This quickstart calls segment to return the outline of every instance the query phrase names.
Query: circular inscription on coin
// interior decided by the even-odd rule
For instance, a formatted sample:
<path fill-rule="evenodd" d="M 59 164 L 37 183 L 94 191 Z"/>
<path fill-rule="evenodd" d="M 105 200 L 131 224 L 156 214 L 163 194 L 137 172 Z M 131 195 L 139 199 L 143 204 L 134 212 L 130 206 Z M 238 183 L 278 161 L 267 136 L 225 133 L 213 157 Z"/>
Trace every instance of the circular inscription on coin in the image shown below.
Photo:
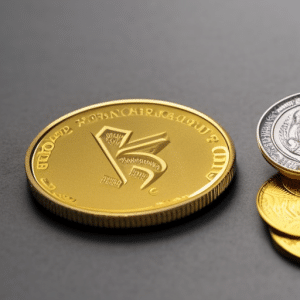
<path fill-rule="evenodd" d="M 227 133 L 215 122 L 204 114 L 183 106 L 162 101 L 146 100 L 120 100 L 87 107 L 62 117 L 45 128 L 35 139 L 27 151 L 26 160 L 26 172 L 35 196 L 41 204 L 55 213 L 68 219 L 90 225 L 110 227 L 133 227 L 160 224 L 186 216 L 202 208 L 214 200 L 228 185 L 233 177 L 235 156 L 234 147 Z"/>
<path fill-rule="evenodd" d="M 293 257 L 297 258 L 297 261 L 300 257 L 300 238 L 293 237 L 281 234 L 281 233 L 273 231 L 275 230 L 271 228 L 269 228 L 271 236 L 275 244 L 275 247 L 283 254 L 291 258 Z"/>
<path fill-rule="evenodd" d="M 259 212 L 261 216 L 269 225 L 278 230 L 286 234 L 296 236 L 300 236 L 300 204 L 299 197 L 292 194 L 285 189 L 282 182 L 279 173 L 267 181 L 261 188 L 258 193 L 257 198 L 257 207 Z"/>
<path fill-rule="evenodd" d="M 296 179 L 300 177 L 300 94 L 296 94 L 279 101 L 267 110 L 260 120 L 258 125 L 257 132 L 258 144 L 261 151 L 266 160 L 281 172 L 287 176 Z"/>

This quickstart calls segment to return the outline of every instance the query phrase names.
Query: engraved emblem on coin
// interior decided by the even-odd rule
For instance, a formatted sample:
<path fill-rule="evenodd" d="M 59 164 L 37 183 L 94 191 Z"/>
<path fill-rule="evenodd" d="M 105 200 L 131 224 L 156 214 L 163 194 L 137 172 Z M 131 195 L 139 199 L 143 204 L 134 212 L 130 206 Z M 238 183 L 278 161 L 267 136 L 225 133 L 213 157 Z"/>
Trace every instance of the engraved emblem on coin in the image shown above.
<path fill-rule="evenodd" d="M 281 100 L 269 108 L 263 115 L 258 124 L 257 131 L 258 145 L 263 155 L 269 163 L 279 170 L 281 173 L 290 178 L 300 177 L 300 94 L 295 94 Z"/>
<path fill-rule="evenodd" d="M 299 155 L 300 155 L 300 110 L 297 110 L 293 115 L 289 115 L 284 122 L 280 129 L 279 133 L 279 137 L 282 144 L 286 149 L 292 153 Z"/>
<path fill-rule="evenodd" d="M 170 142 L 166 132 L 161 133 L 136 140 L 130 141 L 133 132 L 129 130 L 125 130 L 108 126 L 104 126 L 94 137 L 99 144 L 102 150 L 113 167 L 121 179 L 119 180 L 105 176 L 100 181 L 119 188 L 128 181 L 127 176 L 142 180 L 143 182 L 140 187 L 141 190 L 147 187 L 158 179 L 167 169 L 167 165 L 165 161 L 156 155 L 158 153 L 167 146 Z"/>
<path fill-rule="evenodd" d="M 284 188 L 281 180 L 279 175 L 277 174 L 270 179 L 263 185 L 258 193 L 257 198 L 257 207 L 259 212 L 261 216 L 269 225 L 278 230 L 286 234 L 296 236 L 300 236 L 300 208 L 299 197 L 294 195 L 290 193 Z"/>
<path fill-rule="evenodd" d="M 111 228 L 126 228 L 158 225 L 182 218 L 204 208 L 211 203 L 227 188 L 235 173 L 235 150 L 231 138 L 221 126 L 203 113 L 187 107 L 165 101 L 141 99 L 128 99 L 96 104 L 67 114 L 47 126 L 32 142 L 26 153 L 25 162 L 26 173 L 34 196 L 40 204 L 54 213 L 69 220 L 90 225 Z"/>

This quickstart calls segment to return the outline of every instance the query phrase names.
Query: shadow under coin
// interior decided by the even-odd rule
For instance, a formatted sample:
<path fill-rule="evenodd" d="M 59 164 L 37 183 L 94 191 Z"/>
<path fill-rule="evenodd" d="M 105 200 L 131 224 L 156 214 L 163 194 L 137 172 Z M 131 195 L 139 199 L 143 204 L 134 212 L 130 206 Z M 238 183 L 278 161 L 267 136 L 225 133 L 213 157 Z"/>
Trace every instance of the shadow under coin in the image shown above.
<path fill-rule="evenodd" d="M 27 188 L 29 202 L 38 217 L 41 221 L 46 222 L 49 226 L 62 232 L 95 242 L 124 243 L 137 243 L 168 238 L 179 235 L 191 230 L 199 229 L 215 219 L 231 205 L 237 189 L 238 179 L 238 169 L 232 181 L 226 190 L 215 200 L 210 204 L 199 211 L 181 219 L 160 225 L 137 228 L 113 229 L 89 226 L 70 221 L 54 214 L 46 209 L 37 202 L 32 194 L 29 185 Z"/>
<path fill-rule="evenodd" d="M 295 268 L 300 269 L 300 258 L 298 258 L 292 255 L 287 251 L 277 244 L 272 237 L 270 232 L 269 225 L 262 220 L 261 221 L 262 229 L 264 233 L 264 235 L 272 247 L 273 250 L 280 259 L 287 263 Z M 275 229 L 271 229 L 277 234 L 281 234 L 280 232 Z"/>

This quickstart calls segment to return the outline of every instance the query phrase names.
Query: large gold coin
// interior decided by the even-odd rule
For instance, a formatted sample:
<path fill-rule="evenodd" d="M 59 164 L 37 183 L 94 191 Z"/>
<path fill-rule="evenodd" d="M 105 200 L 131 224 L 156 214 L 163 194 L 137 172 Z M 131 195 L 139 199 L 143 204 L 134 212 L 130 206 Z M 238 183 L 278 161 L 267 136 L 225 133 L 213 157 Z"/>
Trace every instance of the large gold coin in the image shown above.
<path fill-rule="evenodd" d="M 41 204 L 56 214 L 68 219 L 89 225 L 109 227 L 133 227 L 160 224 L 184 217 L 202 208 L 213 201 L 229 185 L 234 173 L 235 150 L 229 136 L 216 122 L 198 111 L 182 106 L 162 101 L 146 100 L 121 100 L 90 106 L 71 113 L 57 120 L 48 126 L 34 139 L 26 154 L 26 172 L 34 194 Z"/>
<path fill-rule="evenodd" d="M 300 197 L 295 195 L 290 192 L 284 187 L 283 183 L 279 174 L 277 174 L 267 181 L 260 189 L 257 196 L 257 207 L 260 214 L 263 219 L 272 227 L 286 234 L 294 236 L 300 236 Z"/>
<path fill-rule="evenodd" d="M 300 258 L 300 238 L 298 238 L 290 236 L 285 235 L 275 231 L 274 229 L 270 228 L 269 228 L 271 236 L 273 240 L 275 248 L 281 253 L 289 258 L 296 259 L 297 259 L 298 262 Z"/>

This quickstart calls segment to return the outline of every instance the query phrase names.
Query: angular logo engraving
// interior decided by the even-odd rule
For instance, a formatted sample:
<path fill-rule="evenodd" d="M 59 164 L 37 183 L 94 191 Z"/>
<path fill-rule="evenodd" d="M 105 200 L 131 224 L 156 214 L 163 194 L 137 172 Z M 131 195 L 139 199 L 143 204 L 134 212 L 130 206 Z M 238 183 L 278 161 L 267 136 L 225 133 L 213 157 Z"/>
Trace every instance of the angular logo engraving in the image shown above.
<path fill-rule="evenodd" d="M 124 184 L 126 184 L 128 176 L 143 180 L 143 182 L 140 188 L 144 189 L 158 179 L 167 169 L 167 165 L 165 161 L 156 155 L 170 143 L 166 132 L 161 133 L 136 140 L 130 142 L 130 139 L 133 132 L 128 130 L 124 130 L 107 126 L 105 126 L 94 136 L 106 156 Z"/>

